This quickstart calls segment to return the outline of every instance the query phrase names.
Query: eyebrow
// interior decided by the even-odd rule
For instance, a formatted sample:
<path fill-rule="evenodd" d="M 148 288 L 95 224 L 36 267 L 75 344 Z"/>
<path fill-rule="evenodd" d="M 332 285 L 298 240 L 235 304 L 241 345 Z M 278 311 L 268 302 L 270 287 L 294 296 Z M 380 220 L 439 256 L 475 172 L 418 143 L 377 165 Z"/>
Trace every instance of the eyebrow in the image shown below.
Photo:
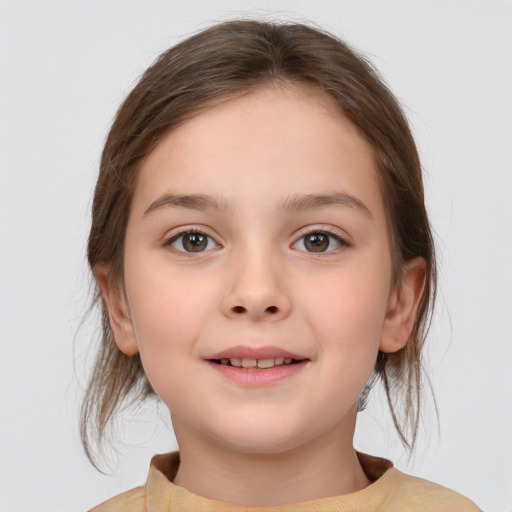
<path fill-rule="evenodd" d="M 287 213 L 291 213 L 335 206 L 340 206 L 350 208 L 360 212 L 373 219 L 372 214 L 368 207 L 359 199 L 347 193 L 338 192 L 330 194 L 316 194 L 296 195 L 290 196 L 281 201 L 279 206 L 281 210 Z M 231 211 L 231 202 L 225 199 L 218 199 L 212 196 L 205 194 L 179 194 L 167 193 L 156 200 L 145 210 L 144 216 L 163 208 L 171 208 L 178 207 L 199 210 L 203 210 L 212 209 L 224 213 Z"/>
<path fill-rule="evenodd" d="M 282 201 L 280 206 L 282 210 L 288 213 L 294 213 L 302 211 L 329 207 L 334 206 L 340 206 L 355 210 L 364 214 L 370 218 L 374 218 L 369 208 L 358 198 L 349 194 L 340 192 L 329 194 L 318 194 L 296 195 L 291 196 Z"/>
<path fill-rule="evenodd" d="M 226 200 L 219 200 L 212 196 L 205 194 L 179 194 L 167 193 L 156 200 L 144 211 L 144 216 L 162 208 L 177 207 L 199 210 L 213 209 L 223 213 L 230 211 L 230 202 Z"/>

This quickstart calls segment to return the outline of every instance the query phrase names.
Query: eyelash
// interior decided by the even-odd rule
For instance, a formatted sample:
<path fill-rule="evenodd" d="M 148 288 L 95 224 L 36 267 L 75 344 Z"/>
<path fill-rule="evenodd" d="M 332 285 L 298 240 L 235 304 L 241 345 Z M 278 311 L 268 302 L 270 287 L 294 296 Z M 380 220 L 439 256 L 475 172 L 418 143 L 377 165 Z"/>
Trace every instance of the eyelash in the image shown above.
<path fill-rule="evenodd" d="M 326 249 L 328 249 L 331 244 L 330 240 L 334 239 L 338 246 L 330 250 L 318 251 L 309 251 L 301 249 L 296 249 L 311 254 L 325 254 L 333 252 L 342 248 L 346 248 L 352 246 L 340 233 L 336 232 L 331 228 L 320 227 L 316 227 L 305 230 L 301 233 L 299 238 L 292 244 L 292 248 L 297 248 L 293 246 L 296 246 L 300 241 L 304 245 L 305 241 L 308 236 L 317 235 L 323 235 L 328 237 L 329 241 L 328 245 Z"/>
<path fill-rule="evenodd" d="M 333 232 L 332 228 L 329 229 L 316 227 L 308 229 L 302 232 L 299 237 L 291 246 L 293 248 L 302 252 L 306 252 L 310 254 L 324 254 L 333 252 L 343 247 L 351 247 L 350 243 L 338 233 Z M 187 251 L 183 246 L 183 239 L 182 242 L 182 249 L 174 247 L 173 249 L 184 254 L 190 254 L 206 252 L 213 249 L 208 247 L 212 241 L 217 248 L 219 245 L 214 239 L 203 231 L 197 228 L 185 228 L 164 240 L 163 247 L 170 247 L 181 238 L 183 238 L 188 235 L 202 235 L 206 237 L 206 246 L 203 250 L 195 251 Z M 333 238 L 338 246 L 330 250 L 309 251 L 306 249 L 297 249 L 296 245 L 301 242 L 305 248 L 305 242 L 307 237 L 314 235 L 322 235 L 328 237 L 327 249 L 332 245 L 331 241 Z"/>
<path fill-rule="evenodd" d="M 203 231 L 197 228 L 185 228 L 180 231 L 176 233 L 165 239 L 163 243 L 163 247 L 170 247 L 181 238 L 183 238 L 188 235 L 204 235 L 207 239 L 207 248 L 211 241 L 218 247 L 219 245 L 214 239 Z M 191 254 L 210 251 L 211 249 L 206 248 L 206 250 L 196 251 L 188 251 L 184 249 L 182 240 L 182 244 L 183 249 L 173 248 L 175 250 L 180 253 L 187 254 Z"/>

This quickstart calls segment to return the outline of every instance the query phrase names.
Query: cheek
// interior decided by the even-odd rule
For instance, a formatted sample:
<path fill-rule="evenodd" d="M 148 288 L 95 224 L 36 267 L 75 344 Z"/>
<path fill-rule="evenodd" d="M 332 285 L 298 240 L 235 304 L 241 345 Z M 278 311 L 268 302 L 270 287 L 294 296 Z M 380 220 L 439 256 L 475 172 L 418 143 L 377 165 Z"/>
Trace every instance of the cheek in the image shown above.
<path fill-rule="evenodd" d="M 319 352 L 320 373 L 325 381 L 322 391 L 317 397 L 318 402 L 323 404 L 323 412 L 326 421 L 335 424 L 350 407 L 355 407 L 361 392 L 366 384 L 375 366 L 382 331 L 383 315 L 381 309 L 375 306 L 376 301 L 367 301 L 367 295 L 357 288 L 346 287 L 341 295 L 338 289 L 330 289 L 323 307 L 320 300 L 316 307 L 315 337 L 319 340 Z"/>
<path fill-rule="evenodd" d="M 356 268 L 341 270 L 329 276 L 317 277 L 316 288 L 320 292 L 315 296 L 303 301 L 303 309 L 306 313 L 308 323 L 315 331 L 315 336 L 319 341 L 319 349 L 331 355 L 337 363 L 336 371 L 346 370 L 349 366 L 351 372 L 360 368 L 365 372 L 364 368 L 373 368 L 383 330 L 389 290 L 389 272 L 381 272 L 378 266 L 375 270 L 368 271 L 367 267 L 360 270 Z M 305 287 L 301 296 L 310 293 L 311 287 Z"/>
<path fill-rule="evenodd" d="M 157 394 L 169 408 L 179 407 L 182 402 L 182 397 L 190 397 L 190 376 L 195 374 L 195 369 L 191 364 L 200 334 L 201 319 L 200 306 L 197 301 L 193 301 L 189 294 L 183 294 L 179 286 L 154 288 L 156 284 L 145 283 L 152 292 L 146 296 L 146 300 L 139 302 L 134 309 L 134 326 L 142 364 L 147 377 L 153 388 Z M 202 396 L 194 396 L 195 403 L 200 403 Z"/>
<path fill-rule="evenodd" d="M 194 355 L 197 343 L 207 322 L 215 303 L 215 294 L 213 289 L 209 288 L 203 280 L 197 280 L 164 270 L 155 265 L 149 265 L 145 268 L 139 266 L 136 271 L 127 269 L 126 286 L 132 322 L 141 358 L 148 377 L 158 389 L 158 379 L 169 378 L 171 368 L 179 366 L 181 361 L 186 360 L 183 355 Z"/>

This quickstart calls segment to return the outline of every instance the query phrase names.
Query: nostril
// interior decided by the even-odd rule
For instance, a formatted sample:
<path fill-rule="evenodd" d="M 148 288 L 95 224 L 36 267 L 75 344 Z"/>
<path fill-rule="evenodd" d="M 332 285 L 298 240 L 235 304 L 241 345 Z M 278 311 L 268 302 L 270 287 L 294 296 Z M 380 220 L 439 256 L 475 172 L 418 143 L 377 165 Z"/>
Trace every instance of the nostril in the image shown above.
<path fill-rule="evenodd" d="M 247 314 L 251 311 L 252 313 L 252 308 L 247 308 L 243 306 L 239 305 L 231 307 L 230 311 L 235 314 L 238 315 Z M 265 308 L 264 313 L 267 314 L 274 315 L 279 312 L 279 308 L 276 306 L 267 306 L 269 307 Z"/>

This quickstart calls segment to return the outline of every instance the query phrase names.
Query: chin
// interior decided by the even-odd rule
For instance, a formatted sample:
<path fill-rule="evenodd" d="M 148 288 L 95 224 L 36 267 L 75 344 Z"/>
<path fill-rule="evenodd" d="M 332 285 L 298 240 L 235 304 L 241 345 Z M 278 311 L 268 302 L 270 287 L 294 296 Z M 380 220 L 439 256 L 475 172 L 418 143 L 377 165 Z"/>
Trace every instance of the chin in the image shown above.
<path fill-rule="evenodd" d="M 289 451 L 307 442 L 312 439 L 315 435 L 307 435 L 302 426 L 285 425 L 282 421 L 274 420 L 264 425 L 259 422 L 255 424 L 236 425 L 236 428 L 231 428 L 227 431 L 217 433 L 217 438 L 226 448 L 240 453 L 253 454 L 268 455 L 281 453 Z"/>

